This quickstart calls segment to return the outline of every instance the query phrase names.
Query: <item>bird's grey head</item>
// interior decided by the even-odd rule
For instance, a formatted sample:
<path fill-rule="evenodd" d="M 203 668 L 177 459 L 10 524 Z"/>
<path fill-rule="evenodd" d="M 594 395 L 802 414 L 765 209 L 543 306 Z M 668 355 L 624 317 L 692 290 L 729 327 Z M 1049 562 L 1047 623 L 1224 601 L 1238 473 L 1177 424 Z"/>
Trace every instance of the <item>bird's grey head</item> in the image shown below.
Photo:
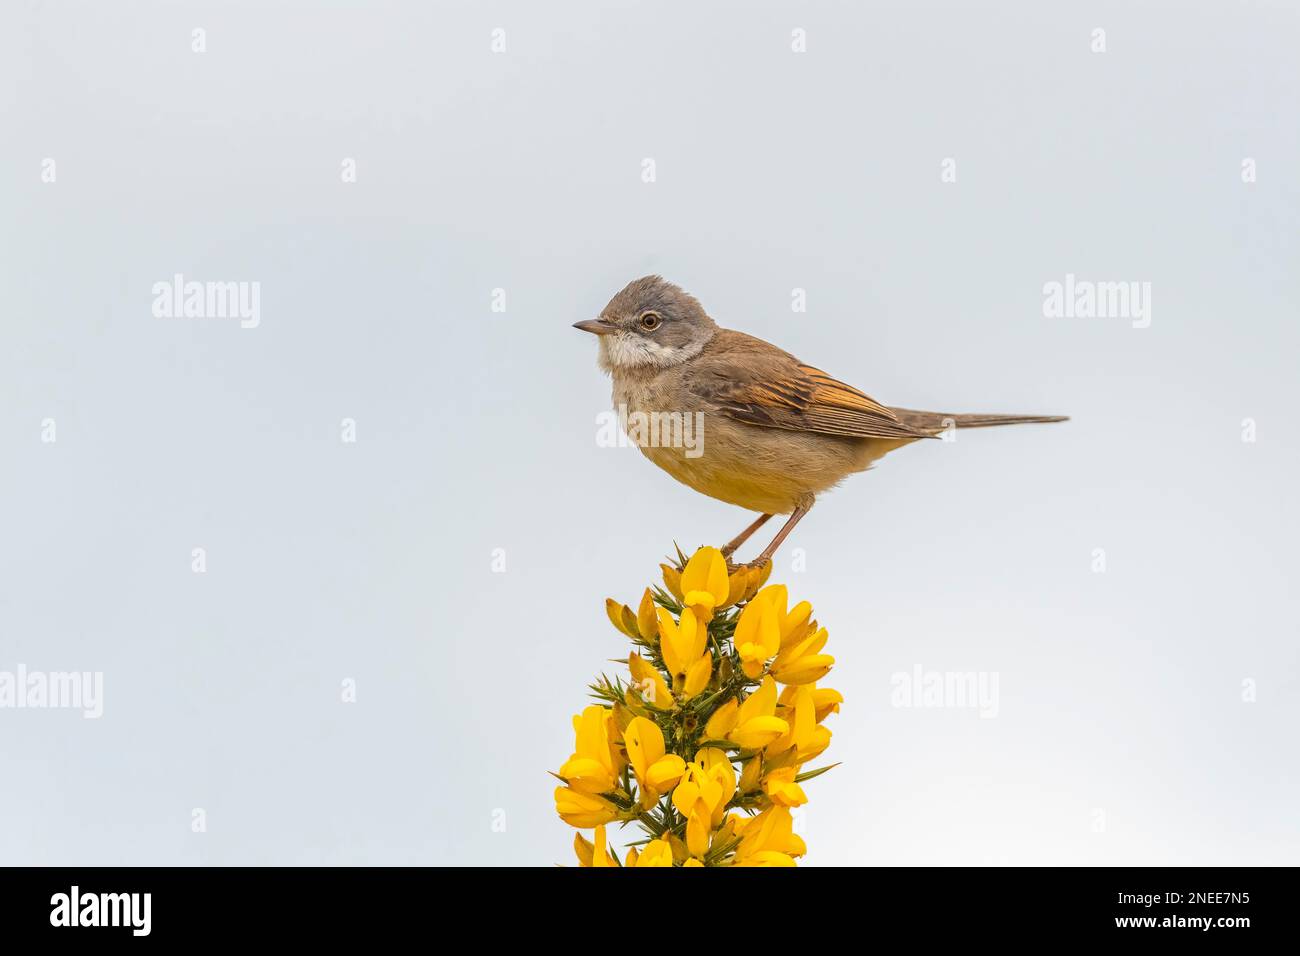
<path fill-rule="evenodd" d="M 611 299 L 598 318 L 577 323 L 575 327 L 597 334 L 600 339 L 600 364 L 607 372 L 639 366 L 664 368 L 679 364 L 698 354 L 716 333 L 717 326 L 694 297 L 658 276 L 648 276 L 633 281 Z"/>

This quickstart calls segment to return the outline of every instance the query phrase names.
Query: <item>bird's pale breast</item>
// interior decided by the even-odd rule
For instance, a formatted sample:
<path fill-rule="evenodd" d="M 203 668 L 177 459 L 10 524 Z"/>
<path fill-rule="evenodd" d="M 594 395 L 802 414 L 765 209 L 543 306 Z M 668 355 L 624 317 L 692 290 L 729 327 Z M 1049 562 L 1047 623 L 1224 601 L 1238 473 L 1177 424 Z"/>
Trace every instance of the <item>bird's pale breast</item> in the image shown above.
<path fill-rule="evenodd" d="M 816 495 L 834 486 L 848 474 L 862 470 L 900 443 L 871 439 L 848 438 L 762 427 L 738 422 L 711 409 L 673 384 L 669 375 L 648 380 L 618 377 L 615 382 L 613 396 L 616 407 L 629 412 L 628 434 L 636 441 L 635 414 L 667 413 L 702 417 L 702 430 L 694 449 L 664 443 L 636 442 L 648 459 L 681 482 L 702 493 L 752 511 L 777 514 L 789 513 L 801 504 L 810 504 Z"/>

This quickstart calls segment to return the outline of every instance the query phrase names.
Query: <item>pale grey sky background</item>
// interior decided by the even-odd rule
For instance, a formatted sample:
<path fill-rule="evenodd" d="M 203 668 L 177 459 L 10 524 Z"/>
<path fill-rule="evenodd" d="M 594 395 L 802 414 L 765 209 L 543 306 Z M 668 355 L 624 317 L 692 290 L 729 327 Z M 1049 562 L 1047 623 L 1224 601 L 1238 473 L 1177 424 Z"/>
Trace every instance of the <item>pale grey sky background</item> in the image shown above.
<path fill-rule="evenodd" d="M 718 322 L 762 336 L 891 404 L 961 411 L 1070 413 L 1069 425 L 978 432 L 902 451 L 822 500 L 779 556 L 775 574 L 828 625 L 844 707 L 827 757 L 844 765 L 808 785 L 808 864 L 1295 864 L 1299 859 L 1296 444 L 1298 11 L 1296 3 L 630 3 L 59 3 L 22 3 L 0 9 L 0 264 L 0 669 L 103 671 L 104 715 L 0 708 L 0 864 L 547 864 L 570 861 L 572 831 L 555 817 L 547 773 L 567 758 L 587 681 L 626 648 L 602 613 L 606 595 L 633 601 L 673 544 L 722 543 L 751 517 L 676 484 L 633 451 L 597 447 L 596 416 L 610 404 L 590 339 L 571 329 L 631 278 L 658 271 L 696 293 Z M 152 286 L 174 276 L 261 283 L 260 322 L 154 317 Z M 997 673 L 999 714 L 891 707 L 891 674 L 914 669 Z M 1065 278 L 1151 283 L 1151 327 L 1120 318 L 1045 318 L 1042 287 Z M 807 313 L 791 312 L 791 289 L 807 289 Z M 342 419 L 356 420 L 357 442 L 340 441 Z"/>

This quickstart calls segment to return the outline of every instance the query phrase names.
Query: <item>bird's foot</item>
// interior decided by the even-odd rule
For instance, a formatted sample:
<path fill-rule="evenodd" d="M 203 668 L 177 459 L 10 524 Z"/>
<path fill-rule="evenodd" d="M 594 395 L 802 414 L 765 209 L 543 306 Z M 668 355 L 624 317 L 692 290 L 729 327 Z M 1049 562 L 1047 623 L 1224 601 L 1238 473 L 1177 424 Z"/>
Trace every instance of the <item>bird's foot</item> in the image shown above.
<path fill-rule="evenodd" d="M 756 559 L 748 562 L 738 563 L 733 563 L 728 556 L 727 567 L 728 575 L 733 574 L 740 570 L 761 570 L 771 565 L 771 559 Z"/>

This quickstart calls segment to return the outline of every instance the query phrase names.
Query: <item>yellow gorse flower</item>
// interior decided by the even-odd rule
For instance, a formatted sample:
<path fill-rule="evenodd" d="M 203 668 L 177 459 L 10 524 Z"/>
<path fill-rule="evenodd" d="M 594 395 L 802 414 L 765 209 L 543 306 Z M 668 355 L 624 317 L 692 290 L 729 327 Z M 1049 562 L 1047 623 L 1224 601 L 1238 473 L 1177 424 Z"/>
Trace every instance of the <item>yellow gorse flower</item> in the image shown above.
<path fill-rule="evenodd" d="M 725 811 L 736 791 L 737 776 L 730 759 L 722 749 L 706 748 L 698 752 L 696 760 L 686 766 L 684 776 L 672 794 L 672 804 L 687 821 L 687 845 L 693 857 L 703 856 L 709 848 L 709 836 L 713 830 L 722 824 Z"/>
<path fill-rule="evenodd" d="M 766 665 L 780 650 L 780 624 L 776 610 L 771 601 L 760 596 L 748 604 L 740 613 L 734 634 L 734 642 L 745 675 L 755 679 L 762 673 Z"/>
<path fill-rule="evenodd" d="M 803 601 L 791 608 L 784 585 L 765 585 L 772 566 L 728 568 L 720 550 L 706 547 L 662 567 L 664 586 L 645 589 L 634 608 L 611 599 L 605 603 L 608 620 L 634 645 L 627 657 L 627 677 L 602 677 L 590 687 L 597 701 L 574 717 L 575 749 L 556 775 L 565 785 L 555 789 L 556 812 L 572 827 L 595 830 L 591 841 L 577 833 L 573 848 L 581 866 L 791 866 L 806 850 L 793 831 L 790 809 L 808 802 L 802 783 L 830 768 L 804 770 L 804 765 L 827 749 L 831 736 L 823 721 L 844 703 L 838 691 L 815 686 L 835 663 L 824 651 L 828 633 L 812 619 L 812 606 Z M 647 836 L 627 849 L 622 862 L 607 846 L 606 825 L 638 822 Z"/>
<path fill-rule="evenodd" d="M 772 806 L 754 817 L 736 822 L 736 830 L 741 837 L 735 853 L 735 866 L 793 866 L 795 857 L 802 856 L 806 851 L 803 841 L 793 833 L 793 822 L 788 806 Z"/>
<path fill-rule="evenodd" d="M 676 786 L 685 769 L 685 762 L 681 756 L 674 754 L 666 754 L 663 734 L 655 722 L 643 717 L 635 717 L 623 735 L 629 762 L 633 767 L 641 792 L 641 804 L 647 808 L 655 803 L 660 795 Z"/>
<path fill-rule="evenodd" d="M 576 735 L 575 752 L 559 771 L 559 775 L 566 780 L 571 788 L 586 793 L 604 793 L 614 788 L 616 759 L 610 744 L 610 725 L 613 714 L 612 710 L 594 704 L 573 718 Z"/>
<path fill-rule="evenodd" d="M 566 823 L 579 828 L 595 827 L 612 821 L 618 817 L 619 813 L 618 807 L 605 798 L 576 791 L 568 787 L 558 787 L 554 794 L 558 814 Z"/>
<path fill-rule="evenodd" d="M 795 779 L 796 775 L 796 767 L 784 767 L 770 772 L 763 780 L 763 788 L 773 803 L 781 806 L 794 807 L 801 805 L 807 801 L 807 797 Z"/>
<path fill-rule="evenodd" d="M 828 636 L 825 629 L 821 628 L 809 636 L 798 639 L 782 649 L 772 664 L 771 672 L 776 679 L 784 684 L 806 684 L 815 682 L 828 673 L 835 660 L 832 656 L 819 653 L 826 643 Z"/>
<path fill-rule="evenodd" d="M 721 731 L 727 739 L 746 751 L 765 747 L 788 733 L 790 729 L 788 721 L 775 716 L 777 697 L 776 685 L 771 675 L 764 677 L 760 686 L 733 710 L 725 708 L 721 709 L 714 729 Z"/>
<path fill-rule="evenodd" d="M 707 627 L 699 622 L 692 610 L 688 607 L 682 610 L 679 622 L 675 622 L 669 612 L 661 608 L 658 612 L 658 626 L 661 656 L 665 666 L 671 676 L 674 689 L 687 699 L 696 695 L 706 686 L 712 674 L 712 663 L 711 654 L 707 647 L 708 634 Z"/>
<path fill-rule="evenodd" d="M 682 592 L 682 602 L 691 609 L 698 620 L 705 623 L 710 621 L 715 610 L 727 603 L 731 589 L 725 559 L 719 550 L 708 546 L 698 550 L 687 563 L 681 574 L 680 585 Z"/>

